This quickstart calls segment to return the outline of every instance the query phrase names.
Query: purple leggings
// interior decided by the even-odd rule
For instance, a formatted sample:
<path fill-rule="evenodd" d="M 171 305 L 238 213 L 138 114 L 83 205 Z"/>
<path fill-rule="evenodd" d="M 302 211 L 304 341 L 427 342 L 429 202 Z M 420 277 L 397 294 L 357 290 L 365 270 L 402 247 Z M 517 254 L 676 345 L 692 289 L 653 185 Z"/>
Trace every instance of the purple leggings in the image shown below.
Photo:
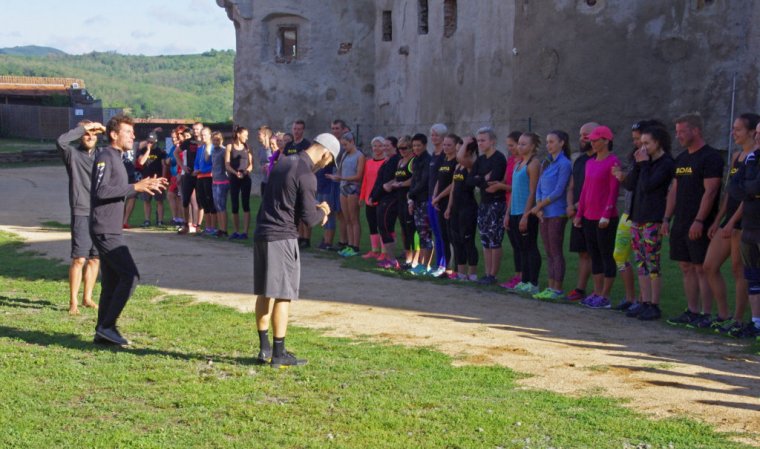
<path fill-rule="evenodd" d="M 545 218 L 540 224 L 540 233 L 544 246 L 547 262 L 549 279 L 562 282 L 565 275 L 565 260 L 563 252 L 563 246 L 565 230 L 567 219 L 566 217 L 555 217 L 551 218 Z"/>

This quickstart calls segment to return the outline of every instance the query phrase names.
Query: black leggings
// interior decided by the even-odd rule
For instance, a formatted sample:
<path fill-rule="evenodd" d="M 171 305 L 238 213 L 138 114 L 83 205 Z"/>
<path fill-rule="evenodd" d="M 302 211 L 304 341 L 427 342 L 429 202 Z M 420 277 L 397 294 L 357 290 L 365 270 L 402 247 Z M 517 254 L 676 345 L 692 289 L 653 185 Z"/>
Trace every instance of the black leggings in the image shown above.
<path fill-rule="evenodd" d="M 378 226 L 377 211 L 377 206 L 371 206 L 367 204 L 365 208 L 365 217 L 368 223 L 369 231 L 370 235 L 379 234 Z"/>
<path fill-rule="evenodd" d="M 184 208 L 189 207 L 192 195 L 196 187 L 196 178 L 189 174 L 183 174 L 181 179 L 181 188 L 182 204 Z"/>
<path fill-rule="evenodd" d="M 139 272 L 121 234 L 99 234 L 92 236 L 93 242 L 99 253 L 100 258 L 101 286 L 97 323 L 97 327 L 110 328 L 114 326 L 136 286 L 139 278 Z"/>
<path fill-rule="evenodd" d="M 398 200 L 398 204 L 399 220 L 401 225 L 402 231 L 404 250 L 410 251 L 414 249 L 414 236 L 416 229 L 413 214 L 409 214 L 408 205 L 404 194 L 404 200 Z"/>
<path fill-rule="evenodd" d="M 242 193 L 242 198 L 240 198 L 244 212 L 250 212 L 250 199 L 252 184 L 251 178 L 245 175 L 242 179 L 235 176 L 230 176 L 230 188 L 231 198 L 232 214 L 238 214 L 240 205 L 239 202 L 239 198 Z"/>
<path fill-rule="evenodd" d="M 603 229 L 598 227 L 599 221 L 583 219 L 582 224 L 583 230 L 588 252 L 592 260 L 592 274 L 604 274 L 604 277 L 611 278 L 615 278 L 617 271 L 617 267 L 613 256 L 618 222 L 618 216 L 610 219 L 608 226 Z"/>
<path fill-rule="evenodd" d="M 212 182 L 212 177 L 205 177 L 203 178 L 198 178 L 196 182 L 196 198 L 203 211 L 207 214 L 216 212 L 213 199 Z"/>
<path fill-rule="evenodd" d="M 518 240 L 520 235 L 519 230 L 515 227 L 510 226 L 510 227 L 507 231 L 507 235 L 510 243 L 513 249 L 513 260 L 515 272 L 522 273 L 522 252 Z"/>
<path fill-rule="evenodd" d="M 448 221 L 448 233 L 454 248 L 454 255 L 456 266 L 464 265 L 477 266 L 478 262 L 478 251 L 475 244 L 477 221 L 477 206 L 473 204 L 472 206 L 452 209 L 451 217 Z"/>
<path fill-rule="evenodd" d="M 396 222 L 398 215 L 398 206 L 397 199 L 392 196 L 382 198 L 376 209 L 376 215 L 380 235 L 384 244 L 388 244 L 394 242 L 393 234 L 395 229 Z"/>
<path fill-rule="evenodd" d="M 510 215 L 509 220 L 510 230 L 516 231 L 517 237 L 517 243 L 520 249 L 522 274 L 522 282 L 528 282 L 537 286 L 542 261 L 538 246 L 539 221 L 537 217 L 531 214 L 528 218 L 527 227 L 527 232 L 524 234 L 519 231 L 519 223 L 523 215 Z"/>

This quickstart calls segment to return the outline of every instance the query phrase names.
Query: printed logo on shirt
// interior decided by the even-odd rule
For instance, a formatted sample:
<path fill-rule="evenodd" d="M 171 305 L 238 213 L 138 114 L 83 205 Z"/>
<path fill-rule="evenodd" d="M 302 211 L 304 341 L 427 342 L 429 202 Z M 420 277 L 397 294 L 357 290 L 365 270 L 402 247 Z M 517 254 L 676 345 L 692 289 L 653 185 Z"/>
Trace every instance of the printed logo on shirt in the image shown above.
<path fill-rule="evenodd" d="M 102 161 L 97 163 L 95 168 L 97 173 L 96 180 L 96 186 L 100 185 L 102 181 L 106 164 L 104 161 Z"/>
<path fill-rule="evenodd" d="M 734 174 L 738 172 L 738 168 L 731 168 L 729 175 L 729 176 L 733 176 Z"/>
<path fill-rule="evenodd" d="M 455 173 L 453 176 L 453 181 L 456 182 L 461 182 L 465 180 L 465 178 L 463 174 L 459 173 Z"/>
<path fill-rule="evenodd" d="M 447 165 L 443 165 L 439 168 L 439 172 L 448 173 L 451 171 L 451 167 Z"/>
<path fill-rule="evenodd" d="M 694 174 L 693 173 L 692 167 L 678 167 L 676 170 L 676 176 L 690 175 Z"/>

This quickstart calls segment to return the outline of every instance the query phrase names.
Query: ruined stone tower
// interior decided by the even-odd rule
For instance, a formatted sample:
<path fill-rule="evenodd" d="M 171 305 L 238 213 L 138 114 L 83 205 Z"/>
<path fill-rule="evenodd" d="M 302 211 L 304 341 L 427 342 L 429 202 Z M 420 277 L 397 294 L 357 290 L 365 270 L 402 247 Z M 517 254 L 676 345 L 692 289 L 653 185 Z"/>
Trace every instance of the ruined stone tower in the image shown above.
<path fill-rule="evenodd" d="M 708 141 L 719 147 L 727 146 L 733 79 L 736 75 L 736 112 L 759 111 L 760 54 L 760 2 L 747 0 L 364 0 L 219 0 L 236 28 L 237 46 L 234 117 L 237 122 L 253 128 L 264 122 L 282 129 L 294 118 L 305 118 L 310 135 L 326 130 L 331 119 L 339 117 L 356 127 L 365 141 L 374 134 L 426 132 L 432 123 L 442 121 L 461 134 L 472 133 L 477 127 L 492 123 L 502 137 L 509 130 L 531 128 L 541 134 L 559 127 L 574 135 L 580 123 L 593 119 L 609 125 L 628 142 L 628 131 L 633 122 L 654 116 L 672 124 L 672 118 L 689 111 L 700 111 L 706 119 Z"/>

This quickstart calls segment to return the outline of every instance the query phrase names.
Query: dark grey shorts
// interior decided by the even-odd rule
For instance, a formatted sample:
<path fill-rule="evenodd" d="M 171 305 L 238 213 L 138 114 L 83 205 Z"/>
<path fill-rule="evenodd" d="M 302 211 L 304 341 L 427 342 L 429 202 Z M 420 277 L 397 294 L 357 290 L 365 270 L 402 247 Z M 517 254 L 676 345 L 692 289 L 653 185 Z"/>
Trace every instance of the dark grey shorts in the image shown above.
<path fill-rule="evenodd" d="M 71 220 L 71 259 L 84 258 L 94 258 L 98 257 L 98 252 L 92 241 L 89 230 L 90 216 L 82 216 L 72 215 Z"/>
<path fill-rule="evenodd" d="M 254 241 L 254 294 L 277 299 L 285 299 L 294 300 L 298 299 L 300 282 L 300 254 L 297 239 L 270 242 L 260 241 Z"/>

